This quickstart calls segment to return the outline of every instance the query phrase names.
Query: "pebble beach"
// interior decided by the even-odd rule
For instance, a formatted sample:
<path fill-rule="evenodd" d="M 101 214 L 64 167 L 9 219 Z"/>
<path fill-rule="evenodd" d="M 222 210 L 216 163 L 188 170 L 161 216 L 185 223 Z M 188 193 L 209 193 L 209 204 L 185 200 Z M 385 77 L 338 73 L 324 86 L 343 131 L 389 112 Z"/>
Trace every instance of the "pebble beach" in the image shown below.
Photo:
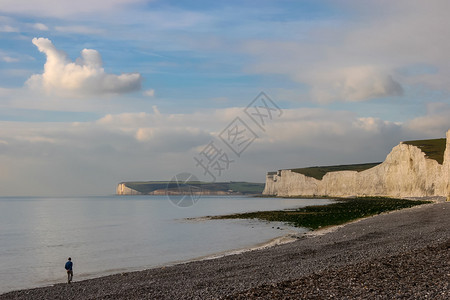
<path fill-rule="evenodd" d="M 305 235 L 290 243 L 239 254 L 135 272 L 124 273 L 76 282 L 76 269 L 73 284 L 62 283 L 47 287 L 16 291 L 0 295 L 0 299 L 327 299 L 450 299 L 450 202 L 441 202 L 419 206 L 374 216 L 341 226 Z M 60 281 L 64 283 L 64 273 Z"/>

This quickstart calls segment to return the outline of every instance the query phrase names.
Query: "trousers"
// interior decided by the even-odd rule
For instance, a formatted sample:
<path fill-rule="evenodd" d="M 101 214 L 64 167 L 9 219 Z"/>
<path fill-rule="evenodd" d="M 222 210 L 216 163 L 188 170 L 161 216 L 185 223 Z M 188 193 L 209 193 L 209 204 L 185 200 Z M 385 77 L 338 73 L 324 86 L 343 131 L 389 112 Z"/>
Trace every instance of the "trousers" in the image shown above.
<path fill-rule="evenodd" d="M 71 270 L 67 270 L 68 282 L 70 284 L 72 280 L 73 276 L 73 271 Z"/>

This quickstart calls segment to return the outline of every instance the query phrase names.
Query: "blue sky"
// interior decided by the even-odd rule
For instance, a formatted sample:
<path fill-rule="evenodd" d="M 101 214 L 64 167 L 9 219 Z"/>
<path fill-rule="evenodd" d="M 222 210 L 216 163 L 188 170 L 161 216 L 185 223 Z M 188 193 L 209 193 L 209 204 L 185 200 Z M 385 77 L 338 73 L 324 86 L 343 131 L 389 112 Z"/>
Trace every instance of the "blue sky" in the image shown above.
<path fill-rule="evenodd" d="M 450 127 L 449 112 L 450 65 L 448 61 L 450 24 L 446 15 L 450 5 L 447 1 L 196 1 L 99 0 L 60 1 L 2 0 L 0 6 L 0 161 L 0 195 L 112 194 L 116 183 L 124 180 L 165 180 L 182 171 L 201 173 L 191 159 L 263 90 L 283 109 L 283 117 L 273 123 L 219 180 L 246 180 L 263 182 L 266 170 L 324 164 L 356 163 L 381 160 L 401 140 L 443 136 Z"/>

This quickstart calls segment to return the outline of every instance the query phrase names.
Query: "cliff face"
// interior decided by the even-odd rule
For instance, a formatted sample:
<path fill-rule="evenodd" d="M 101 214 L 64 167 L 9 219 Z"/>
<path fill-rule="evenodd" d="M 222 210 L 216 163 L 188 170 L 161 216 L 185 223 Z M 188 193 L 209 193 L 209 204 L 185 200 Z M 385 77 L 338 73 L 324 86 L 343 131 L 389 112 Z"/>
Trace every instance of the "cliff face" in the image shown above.
<path fill-rule="evenodd" d="M 116 194 L 119 195 L 140 195 L 143 194 L 139 192 L 126 186 L 126 184 L 124 183 L 119 183 L 117 186 L 116 190 Z"/>
<path fill-rule="evenodd" d="M 286 196 L 334 196 L 338 197 L 359 196 L 417 197 L 430 196 L 441 196 L 450 197 L 450 129 L 447 133 L 446 147 L 443 164 L 439 164 L 436 160 L 427 158 L 423 151 L 415 146 L 402 143 L 392 149 L 384 162 L 372 168 L 361 172 L 353 171 L 345 171 L 329 172 L 320 180 L 289 170 L 281 170 L 274 174 L 267 174 L 265 188 L 263 194 L 267 195 Z"/>
<path fill-rule="evenodd" d="M 447 138 L 446 149 L 444 155 L 444 159 L 443 172 L 442 177 L 443 175 L 445 182 L 446 180 L 446 191 L 447 201 L 450 201 L 450 129 L 448 132 L 447 130 L 446 140 Z"/>

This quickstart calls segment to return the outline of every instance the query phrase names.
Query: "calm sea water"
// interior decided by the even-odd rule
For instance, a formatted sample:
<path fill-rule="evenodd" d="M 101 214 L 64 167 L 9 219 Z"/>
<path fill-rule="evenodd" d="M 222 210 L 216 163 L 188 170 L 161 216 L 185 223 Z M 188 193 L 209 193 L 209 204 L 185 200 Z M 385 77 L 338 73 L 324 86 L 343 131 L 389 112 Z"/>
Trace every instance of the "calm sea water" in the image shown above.
<path fill-rule="evenodd" d="M 164 196 L 110 196 L 104 197 L 43 198 L 31 197 L 0 197 L 0 293 L 18 289 L 49 285 L 65 281 L 64 263 L 70 255 L 74 263 L 74 281 L 120 272 L 144 269 L 188 260 L 236 249 L 248 248 L 286 234 L 291 230 L 302 231 L 284 225 L 277 229 L 280 224 L 249 220 L 185 220 L 190 218 L 250 211 L 291 208 L 316 204 L 328 204 L 329 200 L 290 199 L 206 196 L 201 198 L 195 206 L 187 208 L 177 208 Z"/>

